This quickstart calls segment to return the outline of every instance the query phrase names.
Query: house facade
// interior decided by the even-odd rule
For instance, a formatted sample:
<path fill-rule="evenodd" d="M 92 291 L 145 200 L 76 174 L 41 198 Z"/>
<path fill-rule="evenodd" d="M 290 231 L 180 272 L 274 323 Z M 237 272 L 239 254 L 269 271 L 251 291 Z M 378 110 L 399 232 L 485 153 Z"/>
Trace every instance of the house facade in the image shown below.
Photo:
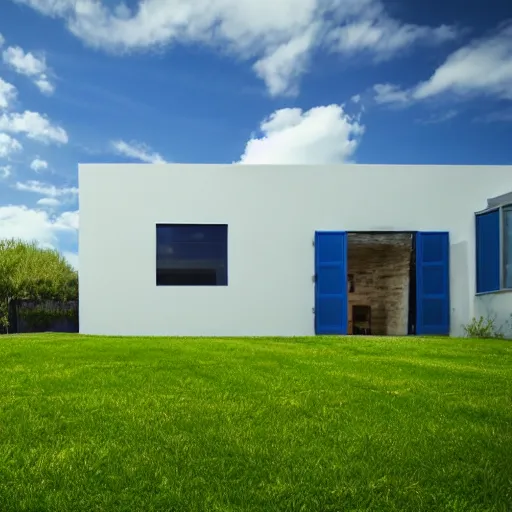
<path fill-rule="evenodd" d="M 506 330 L 512 307 L 512 166 L 319 165 L 251 166 L 231 165 L 131 164 L 88 164 L 79 166 L 80 233 L 79 237 L 80 333 L 104 335 L 239 336 L 305 336 L 318 334 L 463 335 L 463 326 L 479 315 L 495 318 L 496 326 Z"/>

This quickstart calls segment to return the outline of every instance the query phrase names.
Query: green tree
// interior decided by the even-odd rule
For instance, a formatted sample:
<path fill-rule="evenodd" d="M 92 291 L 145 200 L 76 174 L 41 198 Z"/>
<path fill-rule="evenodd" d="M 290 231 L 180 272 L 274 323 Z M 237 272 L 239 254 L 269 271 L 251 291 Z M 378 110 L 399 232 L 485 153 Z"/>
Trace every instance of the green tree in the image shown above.
<path fill-rule="evenodd" d="M 8 331 L 9 325 L 9 305 L 11 301 L 21 299 L 44 300 L 67 300 L 78 299 L 78 280 L 77 273 L 57 250 L 41 248 L 35 243 L 14 239 L 0 240 L 0 322 Z"/>

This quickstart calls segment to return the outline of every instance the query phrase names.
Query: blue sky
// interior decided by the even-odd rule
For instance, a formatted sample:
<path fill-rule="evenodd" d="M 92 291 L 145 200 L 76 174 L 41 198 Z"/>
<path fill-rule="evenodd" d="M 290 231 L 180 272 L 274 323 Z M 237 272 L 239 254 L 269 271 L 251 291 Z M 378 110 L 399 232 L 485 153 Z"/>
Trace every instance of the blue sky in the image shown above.
<path fill-rule="evenodd" d="M 77 168 L 78 162 L 311 163 L 512 164 L 512 3 L 501 0 L 412 2 L 403 0 L 130 0 L 1 0 L 0 15 L 0 235 L 34 239 L 60 250 L 77 266 L 78 203 Z"/>

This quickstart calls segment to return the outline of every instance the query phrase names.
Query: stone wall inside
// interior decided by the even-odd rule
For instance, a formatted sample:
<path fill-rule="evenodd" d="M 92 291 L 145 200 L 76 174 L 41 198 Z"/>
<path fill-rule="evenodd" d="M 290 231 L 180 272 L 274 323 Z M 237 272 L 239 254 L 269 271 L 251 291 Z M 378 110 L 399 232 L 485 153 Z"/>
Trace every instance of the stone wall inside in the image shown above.
<path fill-rule="evenodd" d="M 410 267 L 412 244 L 412 235 L 403 233 L 379 234 L 349 233 L 348 238 L 348 274 L 353 276 L 353 291 L 348 290 L 348 302 L 349 306 L 348 317 L 348 332 L 352 334 L 352 305 L 371 306 L 371 331 L 373 335 L 407 335 L 408 329 Z"/>

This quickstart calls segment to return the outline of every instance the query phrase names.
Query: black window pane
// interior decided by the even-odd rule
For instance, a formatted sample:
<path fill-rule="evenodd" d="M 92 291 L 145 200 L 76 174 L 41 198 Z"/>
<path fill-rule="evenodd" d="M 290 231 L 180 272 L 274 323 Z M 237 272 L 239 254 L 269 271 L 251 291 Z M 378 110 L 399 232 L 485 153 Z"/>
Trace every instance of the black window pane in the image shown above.
<path fill-rule="evenodd" d="M 185 242 L 210 242 L 221 241 L 226 238 L 227 225 L 157 225 L 157 233 L 161 242 L 162 243 Z"/>
<path fill-rule="evenodd" d="M 178 260 L 193 260 L 216 259 L 222 259 L 225 255 L 225 244 L 216 242 L 208 243 L 182 242 L 176 242 L 174 243 L 168 243 L 160 245 L 157 253 L 157 257 L 159 262 Z"/>
<path fill-rule="evenodd" d="M 177 269 L 163 270 L 157 269 L 157 285 L 164 286 L 196 285 L 206 285 L 213 286 L 217 285 L 217 278 L 216 271 L 212 269 Z"/>
<path fill-rule="evenodd" d="M 156 280 L 158 286 L 227 286 L 227 225 L 165 225 L 159 224 L 156 229 L 157 233 L 156 262 L 157 271 Z"/>

